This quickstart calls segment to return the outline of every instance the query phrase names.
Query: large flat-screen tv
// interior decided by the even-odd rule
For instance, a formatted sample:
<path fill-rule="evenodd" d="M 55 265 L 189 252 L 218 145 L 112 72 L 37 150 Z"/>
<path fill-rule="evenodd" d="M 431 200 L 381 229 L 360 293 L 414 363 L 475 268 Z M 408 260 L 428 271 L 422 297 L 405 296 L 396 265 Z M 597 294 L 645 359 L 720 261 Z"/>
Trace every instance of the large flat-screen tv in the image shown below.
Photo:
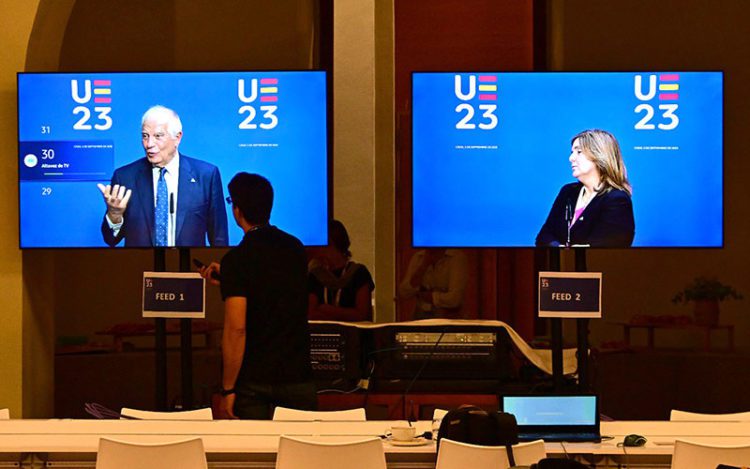
<path fill-rule="evenodd" d="M 518 247 L 572 245 L 599 247 L 723 247 L 723 72 L 653 71 L 649 72 L 557 72 L 541 73 L 457 72 L 415 72 L 412 76 L 412 106 L 413 246 L 418 247 Z"/>
<path fill-rule="evenodd" d="M 18 73 L 18 92 L 20 248 L 90 248 L 116 246 L 135 247 L 169 246 L 188 247 L 237 245 L 244 235 L 234 220 L 226 186 L 237 172 L 259 173 L 270 181 L 275 193 L 270 223 L 295 235 L 306 245 L 327 245 L 327 225 L 329 206 L 328 160 L 329 150 L 327 77 L 324 71 L 256 71 L 248 72 L 92 73 Z M 108 193 L 111 205 L 106 202 L 104 190 Z M 167 167 L 162 176 L 160 166 Z"/>

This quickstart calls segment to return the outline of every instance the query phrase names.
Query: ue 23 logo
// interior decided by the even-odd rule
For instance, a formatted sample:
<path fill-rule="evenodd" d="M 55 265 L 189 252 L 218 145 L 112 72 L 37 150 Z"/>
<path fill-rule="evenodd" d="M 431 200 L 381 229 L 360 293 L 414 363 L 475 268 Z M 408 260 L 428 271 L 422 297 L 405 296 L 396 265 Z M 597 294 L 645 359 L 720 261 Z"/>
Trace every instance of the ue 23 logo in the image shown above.
<path fill-rule="evenodd" d="M 495 83 L 488 83 L 477 85 L 477 75 L 468 75 L 468 88 L 467 93 L 463 91 L 464 87 L 461 75 L 455 75 L 454 80 L 454 86 L 455 96 L 463 102 L 456 106 L 455 112 L 462 116 L 459 121 L 455 124 L 455 128 L 461 130 L 473 130 L 477 128 L 484 130 L 490 130 L 495 128 L 498 123 L 498 119 L 495 113 L 497 109 L 497 104 L 489 103 L 485 103 L 482 101 L 497 101 L 497 91 L 496 78 L 493 76 L 487 76 L 495 79 Z M 477 98 L 477 90 L 479 89 L 478 99 L 481 104 L 476 105 L 476 108 L 482 113 L 479 118 L 475 119 L 476 111 L 475 105 L 469 102 Z"/>
<path fill-rule="evenodd" d="M 657 128 L 661 130 L 673 130 L 677 128 L 680 121 L 677 115 L 680 85 L 679 80 L 679 74 L 665 73 L 657 75 L 652 74 L 647 77 L 647 86 L 644 86 L 642 75 L 634 75 L 634 96 L 641 102 L 635 107 L 634 113 L 644 115 L 633 127 L 637 130 L 653 130 Z M 658 102 L 658 109 L 661 113 L 661 121 L 654 125 L 655 107 L 653 101 Z"/>

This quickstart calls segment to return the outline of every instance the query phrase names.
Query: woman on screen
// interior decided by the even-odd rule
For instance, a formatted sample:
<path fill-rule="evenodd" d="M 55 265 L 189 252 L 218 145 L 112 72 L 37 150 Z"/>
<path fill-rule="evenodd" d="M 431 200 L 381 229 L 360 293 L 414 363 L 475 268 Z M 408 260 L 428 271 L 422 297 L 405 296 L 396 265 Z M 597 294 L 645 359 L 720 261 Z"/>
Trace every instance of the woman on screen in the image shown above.
<path fill-rule="evenodd" d="M 569 157 L 573 177 L 579 181 L 563 186 L 554 202 L 546 221 L 536 237 L 536 246 L 559 246 L 586 245 L 594 247 L 630 247 L 634 237 L 635 227 L 631 197 L 631 187 L 627 179 L 625 166 L 618 142 L 611 133 L 601 130 L 594 129 L 581 132 L 572 139 L 572 150 Z"/>

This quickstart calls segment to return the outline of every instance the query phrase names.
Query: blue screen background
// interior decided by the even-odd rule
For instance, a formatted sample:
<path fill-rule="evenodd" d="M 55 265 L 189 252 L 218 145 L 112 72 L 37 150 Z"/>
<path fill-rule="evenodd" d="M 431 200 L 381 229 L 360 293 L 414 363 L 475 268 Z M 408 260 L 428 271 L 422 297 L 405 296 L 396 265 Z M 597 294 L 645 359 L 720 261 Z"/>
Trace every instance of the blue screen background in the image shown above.
<path fill-rule="evenodd" d="M 413 73 L 413 244 L 417 247 L 531 247 L 561 187 L 573 181 L 569 161 L 571 138 L 583 130 L 593 128 L 608 130 L 619 140 L 631 185 L 636 229 L 633 247 L 722 247 L 723 237 L 723 179 L 722 72 L 580 73 L 417 73 Z M 467 101 L 476 111 L 471 123 L 489 122 L 478 108 L 478 104 L 496 103 L 497 126 L 492 129 L 456 129 L 457 122 L 467 113 L 455 111 L 462 102 L 454 92 L 454 76 L 462 76 L 462 91 L 467 92 L 470 75 L 495 75 L 498 89 L 495 101 L 481 101 L 476 97 Z M 679 98 L 675 101 L 639 100 L 634 91 L 635 75 L 643 75 L 645 93 L 649 75 L 660 77 L 660 73 L 679 73 Z M 638 130 L 633 127 L 646 115 L 634 109 L 644 102 L 656 110 L 650 124 L 669 123 L 657 106 L 676 102 L 679 123 L 674 130 Z"/>
<path fill-rule="evenodd" d="M 145 156 L 140 137 L 141 117 L 146 110 L 157 103 L 173 109 L 180 115 L 183 126 L 183 137 L 179 148 L 181 153 L 214 164 L 219 168 L 226 197 L 228 183 L 235 174 L 241 171 L 261 174 L 270 180 L 275 192 L 271 223 L 296 236 L 307 245 L 327 244 L 328 190 L 326 75 L 323 71 L 276 72 L 149 73 L 23 74 L 18 75 L 20 186 L 20 243 L 22 248 L 45 247 L 104 247 L 100 227 L 106 208 L 96 182 L 108 183 L 115 169 Z M 72 127 L 82 116 L 72 112 L 78 104 L 72 99 L 71 82 L 77 79 L 82 93 L 84 80 L 111 80 L 111 104 L 83 104 L 91 110 L 90 124 L 100 123 L 93 106 L 109 106 L 113 124 L 109 130 L 76 130 Z M 277 102 L 247 102 L 257 110 L 254 124 L 270 122 L 259 106 L 276 105 L 277 126 L 271 130 L 237 128 L 247 115 L 238 112 L 243 103 L 238 97 L 238 79 L 245 79 L 246 95 L 250 95 L 250 80 L 264 78 L 277 78 Z M 32 174 L 24 163 L 25 149 L 41 147 L 55 148 L 54 162 L 67 162 L 74 170 L 59 176 L 44 176 L 39 172 Z M 91 153 L 70 150 L 76 142 L 110 142 L 114 149 L 100 151 L 94 160 Z M 227 206 L 230 245 L 237 245 L 243 235 Z"/>

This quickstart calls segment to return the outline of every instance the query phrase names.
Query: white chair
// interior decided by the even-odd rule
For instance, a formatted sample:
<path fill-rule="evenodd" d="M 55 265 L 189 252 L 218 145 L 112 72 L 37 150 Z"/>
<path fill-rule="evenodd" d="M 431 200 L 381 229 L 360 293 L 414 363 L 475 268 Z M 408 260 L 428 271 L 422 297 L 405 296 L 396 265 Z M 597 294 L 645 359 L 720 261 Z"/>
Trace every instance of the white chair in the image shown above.
<path fill-rule="evenodd" d="M 448 410 L 447 410 L 436 408 L 435 410 L 434 408 L 432 419 L 435 420 L 442 420 L 444 416 L 448 413 Z"/>
<path fill-rule="evenodd" d="M 327 443 L 301 440 L 281 435 L 276 460 L 276 469 L 349 469 L 355 467 L 359 469 L 386 469 L 385 455 L 382 442 L 379 438 L 375 438 L 341 443 Z"/>
<path fill-rule="evenodd" d="M 671 467 L 673 469 L 715 469 L 719 464 L 723 464 L 737 466 L 747 466 L 750 462 L 750 446 L 710 446 L 676 439 L 675 443 Z"/>
<path fill-rule="evenodd" d="M 444 438 L 440 440 L 440 446 L 437 458 L 436 469 L 461 469 L 469 467 L 473 469 L 506 469 L 510 467 L 505 446 L 483 446 L 458 442 Z M 545 447 L 543 439 L 535 441 L 513 445 L 513 453 L 516 465 L 528 465 L 533 464 L 546 457 Z"/>
<path fill-rule="evenodd" d="M 100 438 L 96 464 L 96 469 L 158 469 L 169 468 L 192 469 L 208 469 L 202 439 L 197 439 L 168 443 L 143 445 Z"/>
<path fill-rule="evenodd" d="M 130 417 L 134 419 L 147 420 L 213 420 L 213 417 L 211 408 L 206 408 L 187 411 L 165 412 L 145 411 L 123 407 L 120 412 L 123 417 L 120 418 L 126 418 Z"/>
<path fill-rule="evenodd" d="M 677 410 L 672 409 L 670 415 L 670 421 L 750 421 L 750 412 L 729 413 L 723 414 L 711 414 L 699 413 Z"/>
<path fill-rule="evenodd" d="M 9 409 L 0 409 L 0 420 L 5 420 L 10 418 L 10 416 Z"/>
<path fill-rule="evenodd" d="M 272 420 L 277 421 L 366 421 L 366 414 L 364 408 L 360 408 L 337 411 L 314 411 L 300 410 L 282 407 L 276 407 L 273 414 Z"/>

